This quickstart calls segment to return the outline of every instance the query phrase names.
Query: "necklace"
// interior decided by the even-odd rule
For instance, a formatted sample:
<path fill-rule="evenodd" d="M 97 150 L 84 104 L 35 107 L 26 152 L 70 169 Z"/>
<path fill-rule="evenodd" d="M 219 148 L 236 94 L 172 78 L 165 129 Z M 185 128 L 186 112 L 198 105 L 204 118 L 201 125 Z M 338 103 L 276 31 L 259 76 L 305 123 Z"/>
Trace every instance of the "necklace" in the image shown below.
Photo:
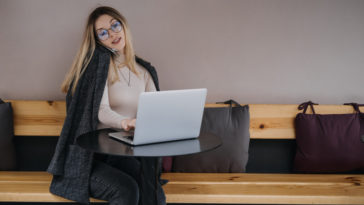
<path fill-rule="evenodd" d="M 128 71 L 129 75 L 128 82 L 128 87 L 130 87 L 130 69 L 128 67 L 129 73 Z M 123 74 L 123 78 L 126 80 L 124 76 Z"/>
<path fill-rule="evenodd" d="M 121 71 L 121 75 L 126 82 L 128 82 L 128 87 L 130 87 L 130 70 L 131 69 L 127 68 L 129 70 L 128 74 L 129 72 L 128 80 L 127 80 L 122 71 L 123 70 L 119 70 L 120 73 Z"/>
<path fill-rule="evenodd" d="M 116 60 L 118 64 L 117 67 L 121 73 L 122 76 L 124 80 L 128 82 L 128 87 L 130 87 L 130 70 L 127 66 L 128 71 L 129 70 L 128 74 L 129 72 L 128 81 L 122 72 L 121 68 L 119 67 L 121 63 L 117 58 Z"/>

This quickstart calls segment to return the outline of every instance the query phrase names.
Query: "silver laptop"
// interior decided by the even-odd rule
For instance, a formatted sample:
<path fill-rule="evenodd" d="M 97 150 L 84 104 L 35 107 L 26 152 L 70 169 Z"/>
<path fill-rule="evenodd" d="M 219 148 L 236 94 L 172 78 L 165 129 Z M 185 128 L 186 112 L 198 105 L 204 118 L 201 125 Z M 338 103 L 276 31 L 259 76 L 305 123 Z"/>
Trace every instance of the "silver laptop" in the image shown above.
<path fill-rule="evenodd" d="M 138 105 L 135 130 L 131 132 L 124 131 L 114 132 L 110 132 L 109 136 L 133 145 L 138 145 L 155 143 L 169 141 L 197 138 L 199 136 L 207 92 L 206 87 L 201 89 L 196 89 L 176 90 L 153 92 L 145 92 L 140 94 Z"/>

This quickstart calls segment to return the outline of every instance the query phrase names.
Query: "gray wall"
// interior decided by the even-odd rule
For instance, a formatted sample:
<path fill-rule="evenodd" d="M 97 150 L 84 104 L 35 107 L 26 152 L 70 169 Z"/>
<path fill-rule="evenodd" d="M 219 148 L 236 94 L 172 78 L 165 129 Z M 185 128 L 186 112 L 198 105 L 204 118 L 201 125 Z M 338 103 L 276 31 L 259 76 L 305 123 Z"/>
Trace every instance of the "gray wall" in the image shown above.
<path fill-rule="evenodd" d="M 163 90 L 205 87 L 209 88 L 207 102 L 221 101 L 232 98 L 244 103 L 263 103 L 296 104 L 309 99 L 322 104 L 338 104 L 354 101 L 364 103 L 363 85 L 364 69 L 364 1 L 356 0 L 178 0 L 125 0 L 93 1 L 69 0 L 65 1 L 45 0 L 0 0 L 0 97 L 6 99 L 64 100 L 66 95 L 60 92 L 60 85 L 80 45 L 83 30 L 88 13 L 99 5 L 108 5 L 116 8 L 128 19 L 134 39 L 134 44 L 137 54 L 150 61 L 155 65 L 159 73 L 160 85 Z"/>

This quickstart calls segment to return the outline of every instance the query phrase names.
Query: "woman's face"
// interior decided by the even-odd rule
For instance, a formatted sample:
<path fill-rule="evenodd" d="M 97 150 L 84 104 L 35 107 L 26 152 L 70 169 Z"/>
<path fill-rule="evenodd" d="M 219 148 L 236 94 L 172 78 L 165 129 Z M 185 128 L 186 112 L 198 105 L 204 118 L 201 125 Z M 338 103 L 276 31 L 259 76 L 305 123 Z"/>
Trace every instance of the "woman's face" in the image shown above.
<path fill-rule="evenodd" d="M 121 53 L 124 53 L 125 41 L 125 33 L 123 27 L 119 21 L 110 16 L 106 14 L 104 14 L 97 19 L 95 23 L 96 38 L 98 38 L 101 43 L 105 46 L 112 49 L 116 49 L 117 51 L 121 51 Z"/>

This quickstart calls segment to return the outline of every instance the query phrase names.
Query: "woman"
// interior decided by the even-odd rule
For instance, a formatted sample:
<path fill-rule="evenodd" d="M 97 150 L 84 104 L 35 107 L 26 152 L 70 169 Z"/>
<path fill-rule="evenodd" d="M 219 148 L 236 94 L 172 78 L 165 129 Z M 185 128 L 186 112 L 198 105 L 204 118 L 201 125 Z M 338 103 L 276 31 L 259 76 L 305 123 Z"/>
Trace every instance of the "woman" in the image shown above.
<path fill-rule="evenodd" d="M 160 158 L 129 158 L 105 156 L 94 154 L 75 145 L 76 137 L 87 132 L 108 127 L 129 130 L 135 128 L 135 119 L 139 94 L 142 92 L 159 90 L 157 74 L 153 66 L 149 63 L 135 56 L 132 45 L 130 32 L 125 18 L 115 9 L 108 7 L 98 7 L 89 16 L 81 47 L 67 76 L 62 85 L 62 91 L 67 93 L 66 102 L 67 114 L 55 152 L 47 171 L 54 175 L 50 189 L 54 194 L 83 203 L 89 203 L 90 196 L 100 199 L 108 200 L 110 204 L 125 204 L 129 205 L 144 204 L 165 204 L 165 198 L 160 181 Z"/>

